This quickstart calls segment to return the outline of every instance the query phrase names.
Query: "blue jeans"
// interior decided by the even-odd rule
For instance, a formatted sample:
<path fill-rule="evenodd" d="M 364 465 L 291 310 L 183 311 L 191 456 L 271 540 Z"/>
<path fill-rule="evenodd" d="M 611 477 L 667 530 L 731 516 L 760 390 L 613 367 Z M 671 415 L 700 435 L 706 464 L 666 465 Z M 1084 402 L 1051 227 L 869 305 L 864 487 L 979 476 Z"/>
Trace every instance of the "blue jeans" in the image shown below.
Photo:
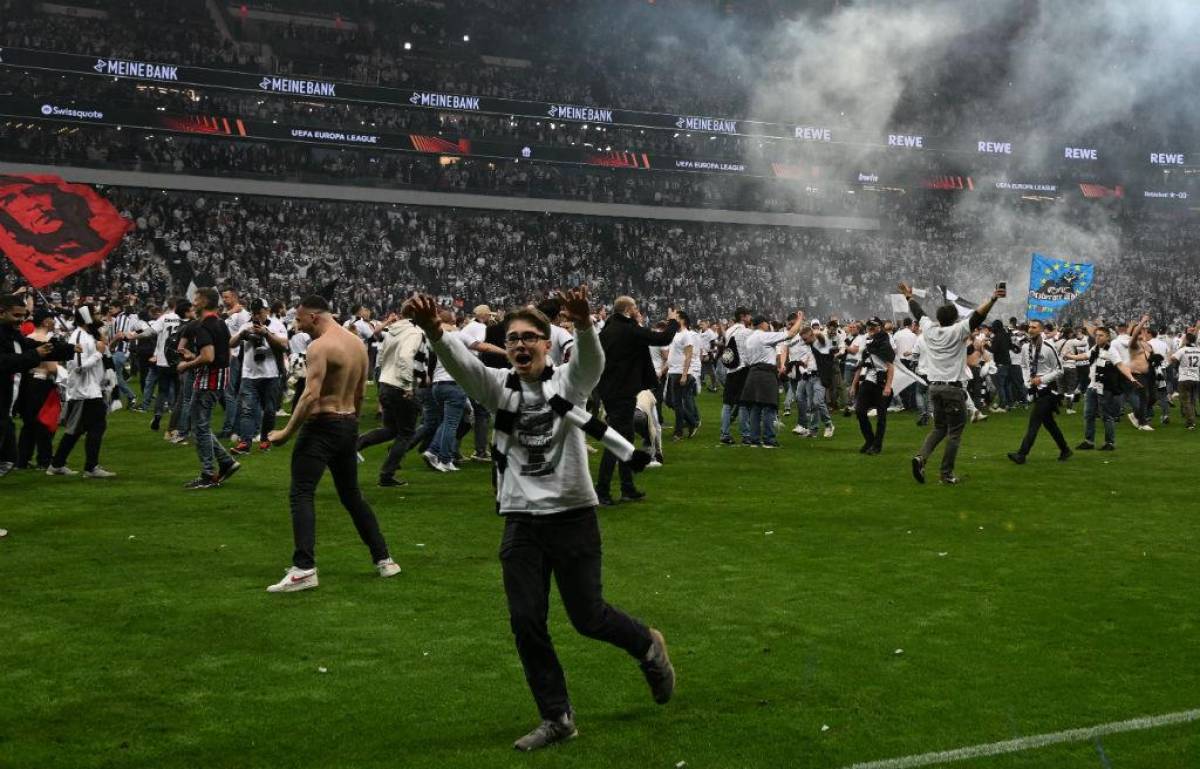
<path fill-rule="evenodd" d="M 171 368 L 154 365 L 147 378 L 147 382 L 143 395 L 143 405 L 148 406 L 157 386 L 157 395 L 154 402 L 154 412 L 156 416 L 161 416 L 169 402 L 173 402 L 175 394 L 175 389 L 178 384 L 178 373 Z"/>
<path fill-rule="evenodd" d="M 179 383 L 179 388 L 182 394 L 178 399 L 179 407 L 173 414 L 175 421 L 175 429 L 179 435 L 187 436 L 191 427 L 191 410 L 194 399 L 195 391 L 187 381 Z"/>
<path fill-rule="evenodd" d="M 1120 418 L 1121 412 L 1121 401 L 1119 395 L 1109 393 L 1099 394 L 1093 389 L 1089 388 L 1085 393 L 1084 404 L 1085 440 L 1094 444 L 1095 434 L 1095 423 L 1098 416 L 1103 418 L 1104 425 L 1105 443 L 1111 444 L 1115 442 L 1116 425 Z"/>
<path fill-rule="evenodd" d="M 745 409 L 749 411 L 749 438 L 752 443 L 776 443 L 775 423 L 778 407 L 774 405 L 754 404 Z"/>
<path fill-rule="evenodd" d="M 213 433 L 212 428 L 212 417 L 214 409 L 222 395 L 220 391 L 198 390 L 193 393 L 191 420 L 195 435 L 196 450 L 203 474 L 210 476 L 215 475 L 217 470 L 227 468 L 235 462 Z"/>
<path fill-rule="evenodd" d="M 686 384 L 681 383 L 681 375 L 670 375 L 671 384 L 675 401 L 675 422 L 674 435 L 678 436 L 683 434 L 685 428 L 695 428 L 699 426 L 700 418 L 696 402 L 695 379 L 690 377 Z"/>
<path fill-rule="evenodd" d="M 136 400 L 136 394 L 129 385 L 125 377 L 125 366 L 128 360 L 129 356 L 128 352 L 120 351 L 112 354 L 116 383 L 116 388 L 119 396 L 124 396 L 129 402 L 130 407 Z"/>
<path fill-rule="evenodd" d="M 721 438 L 731 438 L 731 426 L 733 406 L 725 404 L 722 406 L 721 429 Z M 740 434 L 744 437 L 749 435 L 750 427 L 749 408 L 743 405 L 738 407 L 739 411 L 739 428 Z"/>
<path fill-rule="evenodd" d="M 240 357 L 231 357 L 226 390 L 223 395 L 223 402 L 225 413 L 221 434 L 230 434 L 236 429 L 239 415 L 238 403 L 242 377 Z"/>
<path fill-rule="evenodd" d="M 809 406 L 808 413 L 809 422 L 806 426 L 811 430 L 815 431 L 822 425 L 827 427 L 833 424 L 830 416 L 826 399 L 826 390 L 819 376 L 814 375 L 803 382 L 805 395 Z"/>
<path fill-rule="evenodd" d="M 274 429 L 276 420 L 275 413 L 278 407 L 278 378 L 243 379 L 241 390 L 241 406 L 237 433 L 242 440 L 251 441 L 261 433 L 261 439 L 265 440 L 268 433 Z"/>
<path fill-rule="evenodd" d="M 438 382 L 433 384 L 433 410 L 441 413 L 441 419 L 432 443 L 431 447 L 442 463 L 453 463 L 457 450 L 457 430 L 467 404 L 466 394 L 460 386 L 453 382 Z"/>

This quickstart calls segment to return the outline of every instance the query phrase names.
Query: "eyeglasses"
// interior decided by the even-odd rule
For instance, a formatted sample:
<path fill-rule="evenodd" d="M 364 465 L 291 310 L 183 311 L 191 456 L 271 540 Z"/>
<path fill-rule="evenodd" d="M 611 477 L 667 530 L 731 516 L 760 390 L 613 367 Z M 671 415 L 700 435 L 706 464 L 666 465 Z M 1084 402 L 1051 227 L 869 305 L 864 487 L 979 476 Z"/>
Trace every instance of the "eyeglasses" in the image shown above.
<path fill-rule="evenodd" d="M 547 339 L 547 337 L 536 332 L 528 331 L 518 334 L 514 332 L 506 335 L 505 340 L 506 346 L 515 346 L 520 343 L 527 345 L 533 345 L 540 341 Z"/>

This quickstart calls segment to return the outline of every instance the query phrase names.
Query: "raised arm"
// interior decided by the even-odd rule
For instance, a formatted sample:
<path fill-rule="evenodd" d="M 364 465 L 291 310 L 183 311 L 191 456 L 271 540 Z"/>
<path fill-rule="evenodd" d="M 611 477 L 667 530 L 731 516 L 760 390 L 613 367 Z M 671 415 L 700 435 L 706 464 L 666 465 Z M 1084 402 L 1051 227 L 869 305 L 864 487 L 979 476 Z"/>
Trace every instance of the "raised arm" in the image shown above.
<path fill-rule="evenodd" d="M 563 311 L 573 323 L 576 331 L 574 351 L 569 363 L 565 364 L 567 385 L 576 393 L 585 398 L 597 385 L 603 372 L 605 361 L 604 353 L 599 341 L 598 334 L 591 321 L 587 286 L 582 286 L 564 293 L 559 291 L 559 299 Z"/>
<path fill-rule="evenodd" d="M 442 364 L 454 380 L 472 398 L 490 408 L 495 408 L 500 401 L 502 384 L 496 380 L 479 358 L 472 354 L 458 338 L 444 336 L 439 319 L 437 306 L 432 296 L 418 295 L 409 300 L 405 307 L 410 308 L 413 322 L 424 331 Z"/>

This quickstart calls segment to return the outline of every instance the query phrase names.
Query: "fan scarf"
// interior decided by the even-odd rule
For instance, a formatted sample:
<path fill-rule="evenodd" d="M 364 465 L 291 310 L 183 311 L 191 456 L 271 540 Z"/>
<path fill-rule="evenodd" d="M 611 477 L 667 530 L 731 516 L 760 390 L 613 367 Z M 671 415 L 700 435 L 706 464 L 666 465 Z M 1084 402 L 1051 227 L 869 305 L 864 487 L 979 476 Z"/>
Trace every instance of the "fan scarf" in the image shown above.
<path fill-rule="evenodd" d="M 626 463 L 635 472 L 641 472 L 652 459 L 647 452 L 638 449 L 604 422 L 563 397 L 552 377 L 554 367 L 547 365 L 540 380 L 542 395 L 555 417 L 551 440 L 553 450 L 548 460 L 551 465 L 557 467 L 564 448 L 567 430 L 573 426 L 580 429 L 587 435 L 599 441 L 620 460 Z M 504 401 L 496 413 L 494 423 L 494 443 L 492 448 L 494 468 L 494 483 L 498 491 L 507 468 L 509 450 L 520 411 L 522 395 L 521 380 L 515 372 L 510 372 L 506 380 Z"/>

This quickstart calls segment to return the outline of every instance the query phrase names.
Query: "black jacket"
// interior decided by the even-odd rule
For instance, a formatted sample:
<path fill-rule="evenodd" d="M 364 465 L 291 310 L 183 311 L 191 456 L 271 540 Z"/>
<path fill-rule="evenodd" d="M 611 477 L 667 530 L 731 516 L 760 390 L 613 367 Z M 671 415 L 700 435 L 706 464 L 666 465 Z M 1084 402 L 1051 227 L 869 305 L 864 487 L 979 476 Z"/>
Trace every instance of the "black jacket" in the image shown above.
<path fill-rule="evenodd" d="M 643 390 L 656 388 L 658 382 L 657 375 L 648 353 L 648 348 L 668 345 L 680 328 L 676 320 L 669 321 L 665 330 L 658 332 L 639 326 L 631 318 L 615 313 L 609 318 L 599 336 L 605 356 L 605 368 L 595 392 L 603 399 L 632 398 Z"/>
<path fill-rule="evenodd" d="M 995 320 L 992 325 L 993 336 L 991 346 L 993 360 L 996 365 L 1012 365 L 1012 354 L 1014 350 L 1011 335 L 1000 320 Z"/>
<path fill-rule="evenodd" d="M 10 326 L 0 326 L 0 419 L 7 418 L 12 408 L 13 390 L 13 375 L 25 373 L 40 364 L 42 359 L 36 350 L 38 343 L 22 336 L 17 328 Z M 17 352 L 14 343 L 19 346 L 21 352 Z"/>

